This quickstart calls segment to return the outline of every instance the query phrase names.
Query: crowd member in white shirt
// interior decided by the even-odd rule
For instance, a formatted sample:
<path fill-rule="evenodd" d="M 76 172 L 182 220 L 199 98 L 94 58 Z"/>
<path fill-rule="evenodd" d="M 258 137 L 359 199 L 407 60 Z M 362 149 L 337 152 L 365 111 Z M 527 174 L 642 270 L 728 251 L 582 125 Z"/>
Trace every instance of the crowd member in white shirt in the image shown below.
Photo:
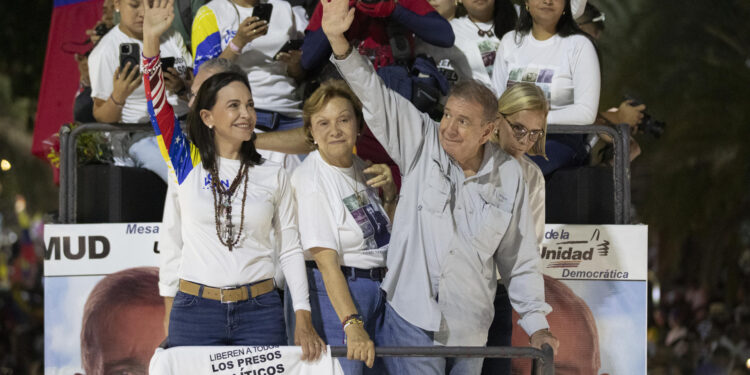
<path fill-rule="evenodd" d="M 529 210 L 534 222 L 534 229 L 538 242 L 541 243 L 544 234 L 545 214 L 545 182 L 541 170 L 526 154 L 544 156 L 547 109 L 547 102 L 543 91 L 538 87 L 529 83 L 519 83 L 508 89 L 502 94 L 498 102 L 499 117 L 491 141 L 499 144 L 504 151 L 512 156 L 519 162 L 529 193 L 528 198 Z M 511 317 L 512 309 L 507 291 L 499 278 L 494 302 L 495 314 L 489 330 L 487 346 L 510 346 L 513 326 Z M 510 359 L 488 359 L 484 361 L 482 373 L 487 375 L 510 374 L 511 368 Z"/>
<path fill-rule="evenodd" d="M 578 125 L 592 124 L 596 118 L 600 92 L 600 73 L 598 56 L 594 44 L 578 27 L 573 17 L 570 0 L 526 0 L 520 14 L 516 30 L 503 36 L 496 57 L 492 80 L 496 93 L 502 93 L 507 88 L 520 82 L 534 83 L 544 91 L 550 104 L 550 110 L 547 119 L 548 123 Z M 576 135 L 556 135 L 547 138 L 546 149 L 547 159 L 537 156 L 532 158 L 540 167 L 545 176 L 562 167 L 579 165 L 585 162 L 588 152 L 584 137 Z"/>
<path fill-rule="evenodd" d="M 297 229 L 294 201 L 286 172 L 279 164 L 265 161 L 255 150 L 252 139 L 256 119 L 250 87 L 244 74 L 229 72 L 215 74 L 201 84 L 189 115 L 187 138 L 165 96 L 158 39 L 171 25 L 174 14 L 171 0 L 154 0 L 153 8 L 147 4 L 144 26 L 145 41 L 143 54 L 144 80 L 152 122 L 167 163 L 170 167 L 170 189 L 165 206 L 159 288 L 169 315 L 167 346 L 236 345 L 285 345 L 286 337 L 281 298 L 275 291 L 273 280 L 277 262 L 285 274 L 294 305 L 296 321 L 295 341 L 302 345 L 304 359 L 315 359 L 326 346 L 312 327 L 304 262 Z"/>
<path fill-rule="evenodd" d="M 462 4 L 466 10 L 466 16 L 455 18 L 450 22 L 457 37 L 455 46 L 462 52 L 468 62 L 471 73 L 470 77 L 491 87 L 491 78 L 496 54 L 502 35 L 512 30 L 515 26 L 517 18 L 517 12 L 510 0 L 463 0 Z"/>
<path fill-rule="evenodd" d="M 89 56 L 88 63 L 92 90 L 91 95 L 94 101 L 93 115 L 97 121 L 107 123 L 148 123 L 148 113 L 146 96 L 141 77 L 140 70 L 137 65 L 140 52 L 143 48 L 144 0 L 114 0 L 115 11 L 120 14 L 120 23 L 103 36 Z M 164 73 L 168 93 L 167 99 L 179 116 L 188 112 L 187 102 L 178 98 L 179 94 L 187 94 L 186 73 L 193 61 L 185 46 L 182 37 L 176 32 L 171 31 L 164 34 L 159 41 L 159 49 L 162 56 L 175 58 L 174 67 Z M 149 169 L 157 173 L 165 182 L 167 179 L 167 169 L 164 164 L 154 136 L 142 137 L 135 136 L 127 150 L 137 166 Z M 133 43 L 138 47 L 133 49 L 134 64 L 127 63 L 124 67 L 120 66 L 121 45 Z M 122 160 L 122 164 L 129 165 L 126 161 Z"/>
<path fill-rule="evenodd" d="M 500 37 L 507 32 L 513 30 L 517 17 L 517 10 L 509 0 L 465 0 L 457 7 L 457 3 L 439 0 L 433 0 L 431 3 L 441 15 L 449 21 L 456 36 L 454 46 L 447 48 L 442 48 L 426 43 L 420 42 L 417 47 L 417 51 L 432 56 L 439 68 L 450 82 L 454 83 L 458 80 L 467 79 L 474 79 L 492 87 L 491 76 L 496 52 L 500 42 Z"/>
<path fill-rule="evenodd" d="M 378 337 L 383 321 L 385 299 L 380 290 L 381 282 L 385 275 L 385 260 L 390 238 L 391 222 L 396 204 L 397 190 L 389 167 L 385 164 L 370 165 L 352 153 L 364 121 L 360 102 L 344 81 L 326 81 L 306 101 L 303 108 L 304 128 L 309 142 L 316 148 L 295 171 L 291 180 L 298 206 L 300 238 L 305 253 L 314 327 L 329 345 L 339 345 L 345 341 L 348 349 L 347 358 L 338 358 L 346 374 L 382 373 L 382 363 L 375 367 L 374 344 L 378 344 Z"/>
<path fill-rule="evenodd" d="M 308 21 L 294 11 L 288 2 L 281 0 L 213 0 L 199 9 L 193 23 L 192 38 L 192 45 L 196 71 L 204 61 L 218 57 L 228 59 L 241 67 L 246 73 L 254 93 L 256 110 L 258 117 L 258 127 L 266 131 L 298 128 L 302 126 L 301 111 L 301 101 L 296 95 L 297 82 L 303 78 L 304 72 L 300 64 L 301 54 L 300 50 L 277 54 L 288 41 L 302 38 Z M 270 20 L 266 21 L 252 15 L 259 6 L 271 7 Z"/>

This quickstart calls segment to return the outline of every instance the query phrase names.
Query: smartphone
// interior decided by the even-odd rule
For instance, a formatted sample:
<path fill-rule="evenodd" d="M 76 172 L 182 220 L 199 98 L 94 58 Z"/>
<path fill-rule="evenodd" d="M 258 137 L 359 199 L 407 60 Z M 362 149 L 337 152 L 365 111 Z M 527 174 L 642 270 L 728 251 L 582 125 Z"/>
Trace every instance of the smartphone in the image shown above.
<path fill-rule="evenodd" d="M 122 43 L 119 47 L 119 51 L 120 65 L 121 71 L 124 71 L 126 65 L 129 61 L 131 67 L 139 67 L 140 55 L 140 49 L 139 44 L 135 43 Z"/>
<path fill-rule="evenodd" d="M 252 15 L 253 17 L 257 17 L 261 20 L 265 20 L 266 22 L 270 22 L 271 15 L 272 11 L 272 4 L 264 3 L 263 4 L 259 4 L 254 7 Z"/>
<path fill-rule="evenodd" d="M 302 39 L 296 39 L 294 40 L 290 40 L 285 43 L 281 48 L 274 56 L 274 59 L 276 59 L 280 53 L 284 53 L 289 52 L 295 50 L 300 50 L 304 40 Z"/>
<path fill-rule="evenodd" d="M 162 71 L 166 71 L 170 68 L 173 68 L 174 66 L 175 61 L 175 57 L 163 57 L 165 58 L 161 58 L 162 70 Z"/>

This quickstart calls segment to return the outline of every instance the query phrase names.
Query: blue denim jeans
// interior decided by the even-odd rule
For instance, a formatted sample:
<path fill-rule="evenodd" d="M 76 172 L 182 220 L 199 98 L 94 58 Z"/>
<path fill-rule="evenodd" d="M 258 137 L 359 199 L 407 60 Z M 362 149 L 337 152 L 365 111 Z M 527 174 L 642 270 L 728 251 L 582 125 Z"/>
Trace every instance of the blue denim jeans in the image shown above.
<path fill-rule="evenodd" d="M 487 346 L 511 346 L 512 330 L 513 326 L 512 319 L 512 307 L 510 303 L 507 290 L 502 283 L 498 283 L 494 304 L 495 311 L 494 318 L 489 330 Z M 507 375 L 511 373 L 511 362 L 510 358 L 485 358 L 482 370 L 482 375 Z"/>
<path fill-rule="evenodd" d="M 344 345 L 344 334 L 341 321 L 335 311 L 327 294 L 321 273 L 318 269 L 307 267 L 307 272 L 312 312 L 312 322 L 314 327 L 324 341 L 328 344 L 334 346 Z M 381 344 L 378 341 L 380 332 L 382 329 L 385 298 L 380 289 L 380 281 L 373 280 L 368 278 L 361 278 L 351 275 L 345 275 L 350 293 L 357 311 L 362 315 L 365 321 L 365 329 L 377 347 Z M 345 358 L 337 358 L 346 375 L 375 374 L 381 374 L 386 373 L 381 358 L 376 358 L 375 363 L 372 369 L 366 367 L 362 361 L 353 361 Z"/>
<path fill-rule="evenodd" d="M 256 109 L 257 120 L 256 124 L 262 131 L 275 131 L 288 130 L 298 128 L 303 125 L 303 121 L 302 117 L 296 118 L 286 116 L 276 112 L 259 109 Z"/>
<path fill-rule="evenodd" d="M 384 360 L 386 368 L 390 374 L 411 374 L 430 375 L 434 374 L 441 375 L 445 374 L 456 375 L 479 375 L 482 367 L 482 358 L 449 358 L 427 357 L 385 357 Z M 406 321 L 386 302 L 384 324 L 380 341 L 382 346 L 434 346 L 433 333 L 422 329 Z"/>
<path fill-rule="evenodd" d="M 586 145 L 584 136 L 580 135 L 564 134 L 555 134 L 548 137 L 545 144 L 545 151 L 548 160 L 541 156 L 529 156 L 540 168 L 545 178 L 555 171 L 561 168 L 581 166 L 586 163 L 588 156 L 588 146 Z"/>
<path fill-rule="evenodd" d="M 167 343 L 168 347 L 187 346 L 248 345 L 285 345 L 286 337 L 281 299 L 276 290 L 248 300 L 234 303 L 226 303 L 178 292 L 175 297 L 170 315 L 169 328 Z"/>

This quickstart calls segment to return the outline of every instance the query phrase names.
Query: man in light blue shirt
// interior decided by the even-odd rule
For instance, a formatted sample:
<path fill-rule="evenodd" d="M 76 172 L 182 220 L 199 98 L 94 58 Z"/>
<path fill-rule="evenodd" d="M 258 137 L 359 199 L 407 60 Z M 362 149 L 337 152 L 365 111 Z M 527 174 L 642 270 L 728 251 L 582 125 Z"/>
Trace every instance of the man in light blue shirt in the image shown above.
<path fill-rule="evenodd" d="M 545 315 L 552 310 L 544 301 L 544 289 L 535 233 L 527 201 L 527 190 L 518 162 L 492 143 L 488 143 L 497 115 L 497 100 L 491 90 L 473 81 L 457 85 L 446 103 L 444 116 L 439 125 L 398 94 L 387 89 L 365 58 L 354 52 L 344 35 L 353 21 L 354 9 L 349 9 L 348 0 L 323 0 L 323 28 L 333 48 L 332 61 L 362 102 L 365 119 L 373 133 L 399 167 L 403 175 L 400 202 L 396 211 L 387 261 L 388 273 L 382 285 L 387 297 L 384 334 L 375 340 L 381 346 L 408 346 L 443 345 L 484 346 L 493 316 L 493 302 L 497 285 L 495 271 L 496 265 L 508 289 L 511 303 L 521 317 L 519 324 L 531 337 L 532 346 L 539 347 L 546 342 L 557 349 L 557 340 L 549 331 Z M 482 359 L 393 358 L 386 361 L 390 374 L 479 374 Z"/>

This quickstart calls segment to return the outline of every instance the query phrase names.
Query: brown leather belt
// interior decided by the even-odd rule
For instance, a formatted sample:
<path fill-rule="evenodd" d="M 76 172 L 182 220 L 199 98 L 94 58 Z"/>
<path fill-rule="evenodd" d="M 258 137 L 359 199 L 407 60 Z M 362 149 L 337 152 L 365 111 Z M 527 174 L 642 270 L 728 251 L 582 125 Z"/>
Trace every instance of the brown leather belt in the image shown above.
<path fill-rule="evenodd" d="M 180 291 L 187 294 L 213 300 L 221 301 L 223 303 L 231 303 L 243 301 L 268 293 L 274 290 L 274 284 L 273 279 L 268 279 L 249 285 L 245 285 L 237 287 L 219 288 L 210 287 L 195 283 L 186 280 L 180 279 L 179 286 Z"/>

